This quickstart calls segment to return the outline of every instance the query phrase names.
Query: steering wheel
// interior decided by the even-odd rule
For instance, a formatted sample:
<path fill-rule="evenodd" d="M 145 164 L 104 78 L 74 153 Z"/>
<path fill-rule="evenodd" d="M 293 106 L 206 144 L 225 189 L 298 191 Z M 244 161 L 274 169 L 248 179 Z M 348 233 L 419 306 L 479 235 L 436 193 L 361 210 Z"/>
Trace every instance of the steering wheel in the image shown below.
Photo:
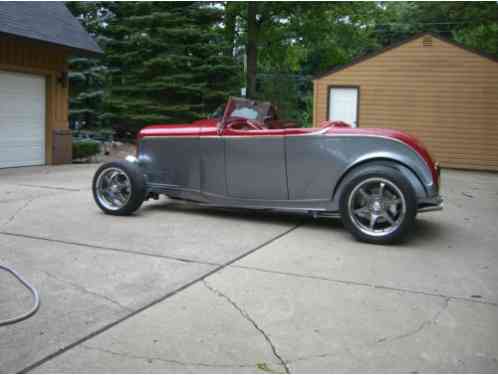
<path fill-rule="evenodd" d="M 240 118 L 241 119 L 235 119 L 231 121 L 226 124 L 226 128 L 232 129 L 235 130 L 263 130 L 264 128 L 263 126 L 254 121 Z"/>
<path fill-rule="evenodd" d="M 261 130 L 265 129 L 261 125 L 257 123 L 252 121 L 253 120 L 246 120 L 246 122 L 247 126 L 251 128 L 253 130 Z"/>

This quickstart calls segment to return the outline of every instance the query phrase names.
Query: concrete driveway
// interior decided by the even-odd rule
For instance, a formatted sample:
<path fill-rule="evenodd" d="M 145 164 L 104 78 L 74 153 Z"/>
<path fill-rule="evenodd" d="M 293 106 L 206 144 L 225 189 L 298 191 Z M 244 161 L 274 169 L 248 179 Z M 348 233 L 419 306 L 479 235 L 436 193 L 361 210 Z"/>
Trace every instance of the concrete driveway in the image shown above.
<path fill-rule="evenodd" d="M 304 217 L 203 209 L 162 199 L 145 205 L 134 217 L 114 217 L 103 215 L 92 201 L 90 183 L 96 164 L 0 170 L 0 263 L 12 266 L 39 288 L 43 304 L 36 316 L 15 325 L 0 328 L 0 372 L 181 372 L 428 371 L 498 371 L 498 174 L 452 171 L 443 172 L 445 211 L 420 215 L 411 240 L 402 246 L 376 246 L 356 243 L 337 220 L 314 220 Z M 0 320 L 30 306 L 30 297 L 6 272 L 0 272 Z"/>

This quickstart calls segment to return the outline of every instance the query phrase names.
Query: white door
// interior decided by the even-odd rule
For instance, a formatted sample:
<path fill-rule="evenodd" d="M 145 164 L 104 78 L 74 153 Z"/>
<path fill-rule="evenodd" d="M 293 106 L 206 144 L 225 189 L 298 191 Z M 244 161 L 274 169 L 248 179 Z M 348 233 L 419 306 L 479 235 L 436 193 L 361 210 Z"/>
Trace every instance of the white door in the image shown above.
<path fill-rule="evenodd" d="M 358 88 L 339 88 L 331 87 L 329 94 L 329 106 L 328 121 L 343 121 L 357 128 Z"/>
<path fill-rule="evenodd" d="M 40 76 L 0 71 L 0 168 L 45 164 L 45 78 Z"/>

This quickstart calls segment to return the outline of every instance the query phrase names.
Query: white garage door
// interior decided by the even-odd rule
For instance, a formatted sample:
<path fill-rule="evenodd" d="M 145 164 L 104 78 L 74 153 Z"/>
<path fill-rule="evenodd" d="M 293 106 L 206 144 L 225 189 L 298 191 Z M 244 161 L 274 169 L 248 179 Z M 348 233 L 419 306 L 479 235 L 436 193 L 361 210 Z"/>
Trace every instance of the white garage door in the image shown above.
<path fill-rule="evenodd" d="M 0 168 L 45 164 L 45 77 L 0 71 Z"/>

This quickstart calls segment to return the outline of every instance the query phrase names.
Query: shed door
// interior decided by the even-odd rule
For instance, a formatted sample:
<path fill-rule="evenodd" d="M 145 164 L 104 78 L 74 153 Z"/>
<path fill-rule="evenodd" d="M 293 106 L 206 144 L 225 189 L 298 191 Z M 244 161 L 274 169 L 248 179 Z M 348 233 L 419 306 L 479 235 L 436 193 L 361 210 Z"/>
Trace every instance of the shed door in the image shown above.
<path fill-rule="evenodd" d="M 0 168 L 45 164 L 45 77 L 23 74 L 0 71 Z"/>
<path fill-rule="evenodd" d="M 358 88 L 347 88 L 331 87 L 329 94 L 329 106 L 328 121 L 343 121 L 354 127 L 357 127 L 358 99 Z"/>

